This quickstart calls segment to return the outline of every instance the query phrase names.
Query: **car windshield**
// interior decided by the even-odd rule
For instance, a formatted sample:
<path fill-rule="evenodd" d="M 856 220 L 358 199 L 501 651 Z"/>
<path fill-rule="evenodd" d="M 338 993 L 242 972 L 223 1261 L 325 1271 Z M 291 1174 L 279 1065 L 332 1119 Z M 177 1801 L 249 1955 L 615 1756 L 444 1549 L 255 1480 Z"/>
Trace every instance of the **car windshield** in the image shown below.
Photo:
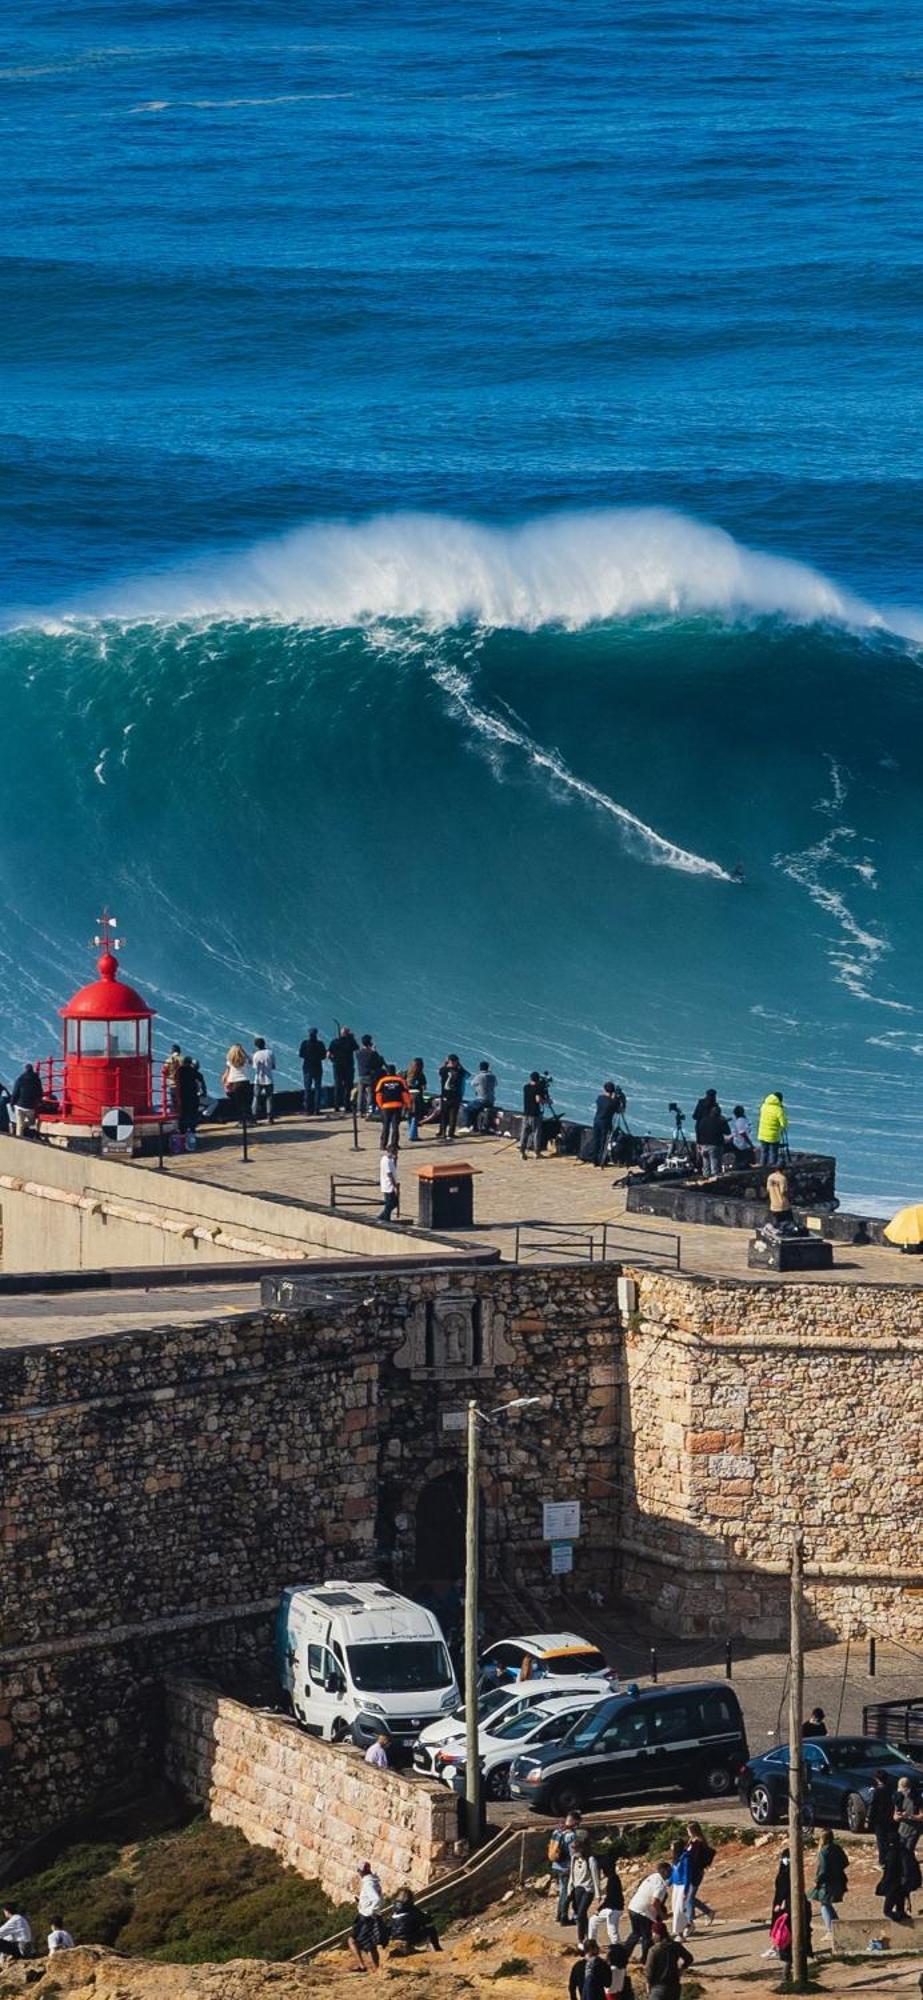
<path fill-rule="evenodd" d="M 555 1708 L 534 1706 L 528 1708 L 498 1724 L 491 1733 L 497 1737 L 506 1740 L 518 1738 L 529 1734 L 554 1716 Z"/>
<path fill-rule="evenodd" d="M 569 1676 L 604 1672 L 607 1664 L 604 1655 L 598 1650 L 588 1648 L 580 1651 L 575 1650 L 546 1656 L 541 1664 L 548 1674 Z"/>
<path fill-rule="evenodd" d="M 403 1640 L 355 1645 L 347 1648 L 347 1658 L 352 1679 L 357 1690 L 366 1692 L 407 1693 L 444 1688 L 452 1684 L 453 1673 L 444 1643 L 440 1641 L 413 1641 Z"/>
<path fill-rule="evenodd" d="M 867 1768 L 872 1770 L 893 1766 L 906 1766 L 912 1769 L 912 1761 L 891 1745 L 875 1739 L 840 1739 L 823 1745 L 830 1762 L 835 1769 Z"/>

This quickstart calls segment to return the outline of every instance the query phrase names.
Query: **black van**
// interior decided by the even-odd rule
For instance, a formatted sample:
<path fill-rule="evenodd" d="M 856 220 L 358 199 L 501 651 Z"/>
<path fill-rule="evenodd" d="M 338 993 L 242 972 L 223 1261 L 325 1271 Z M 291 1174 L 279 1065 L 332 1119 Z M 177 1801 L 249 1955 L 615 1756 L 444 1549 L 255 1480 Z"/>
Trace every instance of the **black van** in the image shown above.
<path fill-rule="evenodd" d="M 719 1797 L 733 1791 L 739 1769 L 747 1763 L 749 1754 L 743 1717 L 736 1694 L 725 1682 L 652 1687 L 632 1695 L 619 1695 L 598 1703 L 574 1723 L 564 1740 L 518 1756 L 511 1766 L 510 1797 L 528 1802 L 536 1810 L 560 1813 L 650 1791 L 677 1790 L 691 1797 Z"/>

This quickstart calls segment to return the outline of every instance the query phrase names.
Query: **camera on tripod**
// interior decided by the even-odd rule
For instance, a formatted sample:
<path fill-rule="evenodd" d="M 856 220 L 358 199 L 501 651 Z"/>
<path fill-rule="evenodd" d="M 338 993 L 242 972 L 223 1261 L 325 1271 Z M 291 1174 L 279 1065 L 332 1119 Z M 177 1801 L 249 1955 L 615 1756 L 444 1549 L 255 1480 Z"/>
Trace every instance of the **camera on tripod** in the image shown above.
<path fill-rule="evenodd" d="M 670 1101 L 668 1105 L 668 1110 L 674 1114 L 677 1126 L 681 1127 L 685 1120 L 685 1114 L 676 1101 Z"/>

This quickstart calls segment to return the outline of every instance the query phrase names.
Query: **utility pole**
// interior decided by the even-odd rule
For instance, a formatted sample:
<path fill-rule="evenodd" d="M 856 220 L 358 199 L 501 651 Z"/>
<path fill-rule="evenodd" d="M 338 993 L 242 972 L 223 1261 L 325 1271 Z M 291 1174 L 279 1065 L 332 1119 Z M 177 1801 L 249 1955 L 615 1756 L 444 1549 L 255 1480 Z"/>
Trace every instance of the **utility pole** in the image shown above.
<path fill-rule="evenodd" d="M 474 1399 L 468 1403 L 467 1432 L 466 1551 L 465 1576 L 464 1693 L 466 1732 L 466 1773 L 465 1777 L 466 1831 L 470 1853 L 479 1845 L 481 1828 L 481 1789 L 479 1756 L 478 1689 L 479 1497 L 478 1457 L 479 1453 L 478 1412 Z"/>
<path fill-rule="evenodd" d="M 804 1765 L 802 1751 L 803 1688 L 804 1674 L 802 1630 L 803 1556 L 803 1534 L 798 1530 L 793 1534 L 791 1565 L 789 1710 L 789 1860 L 792 1949 L 791 1986 L 796 1991 L 805 1991 L 807 1978 L 803 1810 L 804 1802 Z"/>

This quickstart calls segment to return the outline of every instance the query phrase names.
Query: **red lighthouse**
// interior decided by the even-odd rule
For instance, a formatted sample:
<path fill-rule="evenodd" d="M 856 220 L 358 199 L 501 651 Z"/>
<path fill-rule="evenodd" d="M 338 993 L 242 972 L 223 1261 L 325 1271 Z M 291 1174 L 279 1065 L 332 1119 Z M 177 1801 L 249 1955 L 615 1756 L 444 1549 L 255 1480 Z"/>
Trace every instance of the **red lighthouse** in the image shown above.
<path fill-rule="evenodd" d="M 115 921 L 104 911 L 93 946 L 101 949 L 97 965 L 98 978 L 79 989 L 59 1011 L 64 1021 L 63 1060 L 41 1065 L 48 1096 L 59 1108 L 41 1113 L 41 1125 L 49 1137 L 63 1140 L 99 1137 L 103 1112 L 118 1106 L 132 1110 L 136 1128 L 164 1120 L 163 1107 L 154 1104 L 151 1033 L 154 1011 L 136 991 L 119 978 L 116 951 L 124 942 L 114 935 Z"/>

